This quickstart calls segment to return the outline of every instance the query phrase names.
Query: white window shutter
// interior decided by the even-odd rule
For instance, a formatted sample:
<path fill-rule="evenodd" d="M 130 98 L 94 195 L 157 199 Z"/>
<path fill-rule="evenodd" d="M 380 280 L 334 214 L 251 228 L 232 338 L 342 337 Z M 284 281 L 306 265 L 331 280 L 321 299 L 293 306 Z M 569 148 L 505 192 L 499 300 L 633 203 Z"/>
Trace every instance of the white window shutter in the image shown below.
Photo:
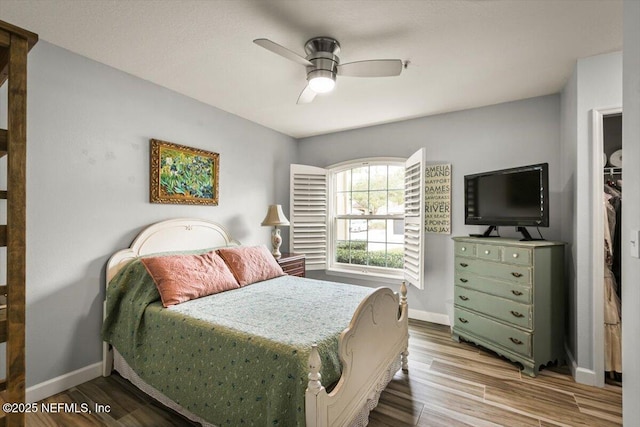
<path fill-rule="evenodd" d="M 327 263 L 327 223 L 328 213 L 327 209 L 328 194 L 327 179 L 328 173 L 326 169 L 304 165 L 292 164 L 290 171 L 290 251 L 296 253 L 304 253 L 306 257 L 306 270 L 325 270 Z"/>
<path fill-rule="evenodd" d="M 425 156 L 424 149 L 420 149 L 409 158 L 405 164 L 405 190 L 404 245 L 404 273 L 406 281 L 420 289 L 424 289 L 424 231 L 425 227 L 424 222 L 425 211 L 424 190 L 424 174 Z"/>

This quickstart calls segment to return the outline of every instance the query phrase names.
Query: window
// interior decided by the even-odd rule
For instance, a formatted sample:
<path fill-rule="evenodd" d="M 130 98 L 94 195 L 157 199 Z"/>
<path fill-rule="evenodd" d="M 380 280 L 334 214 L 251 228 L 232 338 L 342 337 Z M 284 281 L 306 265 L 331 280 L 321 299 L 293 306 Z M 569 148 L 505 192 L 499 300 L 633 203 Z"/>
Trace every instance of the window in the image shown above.
<path fill-rule="evenodd" d="M 307 269 L 324 269 L 364 275 L 403 278 L 419 288 L 423 288 L 423 252 L 424 216 L 423 149 L 407 160 L 397 159 L 374 159 L 346 162 L 327 169 L 301 165 L 291 165 L 290 251 L 307 254 Z"/>
<path fill-rule="evenodd" d="M 331 170 L 330 192 L 333 208 L 329 212 L 329 222 L 331 230 L 329 268 L 337 268 L 348 269 L 352 266 L 358 266 L 355 271 L 362 271 L 362 266 L 376 267 L 379 272 L 402 274 L 404 246 L 404 161 L 402 162 L 366 162 L 350 163 Z"/>

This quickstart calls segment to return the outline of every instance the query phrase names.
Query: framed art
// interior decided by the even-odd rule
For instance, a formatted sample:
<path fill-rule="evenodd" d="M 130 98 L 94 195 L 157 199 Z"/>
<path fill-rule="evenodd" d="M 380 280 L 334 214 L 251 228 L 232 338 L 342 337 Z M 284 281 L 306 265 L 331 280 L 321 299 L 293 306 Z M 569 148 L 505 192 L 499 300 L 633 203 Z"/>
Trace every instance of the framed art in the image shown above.
<path fill-rule="evenodd" d="M 150 203 L 209 205 L 218 205 L 219 154 L 151 138 L 150 169 Z"/>

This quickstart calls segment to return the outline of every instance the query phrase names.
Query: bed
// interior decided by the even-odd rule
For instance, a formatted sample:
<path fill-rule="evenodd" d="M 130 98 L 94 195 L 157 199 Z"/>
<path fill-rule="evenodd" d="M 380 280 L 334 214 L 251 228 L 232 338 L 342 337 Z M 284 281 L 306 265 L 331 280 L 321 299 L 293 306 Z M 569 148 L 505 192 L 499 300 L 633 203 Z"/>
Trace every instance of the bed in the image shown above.
<path fill-rule="evenodd" d="M 142 390 L 170 408 L 203 425 L 275 425 L 338 426 L 367 425 L 369 413 L 377 404 L 380 393 L 399 369 L 407 370 L 408 322 L 406 287 L 402 283 L 399 295 L 386 287 L 374 289 L 288 276 L 279 277 L 165 308 L 153 296 L 149 283 L 119 285 L 142 271 L 138 263 L 145 257 L 172 252 L 188 253 L 240 245 L 219 224 L 201 219 L 172 219 L 155 224 L 143 230 L 128 248 L 116 252 L 108 261 L 106 279 L 118 284 L 118 299 L 111 288 L 105 301 L 105 325 L 122 312 L 134 313 L 128 321 L 132 324 L 119 340 L 110 335 L 103 349 L 103 375 L 108 376 L 114 369 Z M 135 303 L 127 296 L 135 294 Z"/>

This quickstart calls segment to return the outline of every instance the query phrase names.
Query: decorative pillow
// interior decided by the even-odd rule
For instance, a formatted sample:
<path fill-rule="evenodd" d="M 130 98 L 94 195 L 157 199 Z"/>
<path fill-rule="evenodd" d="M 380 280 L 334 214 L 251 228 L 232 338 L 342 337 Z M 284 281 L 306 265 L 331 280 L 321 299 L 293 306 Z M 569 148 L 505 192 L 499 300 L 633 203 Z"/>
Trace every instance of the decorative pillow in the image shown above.
<path fill-rule="evenodd" d="M 168 307 L 186 301 L 240 287 L 233 275 L 221 257 L 213 251 L 202 254 L 161 256 L 141 258 L 142 262 L 153 279 L 159 291 L 164 307 Z"/>
<path fill-rule="evenodd" d="M 218 253 L 224 260 L 229 267 L 239 284 L 243 286 L 281 276 L 285 274 L 280 266 L 266 247 L 262 245 L 260 246 L 246 247 L 224 248 L 218 249 Z"/>

